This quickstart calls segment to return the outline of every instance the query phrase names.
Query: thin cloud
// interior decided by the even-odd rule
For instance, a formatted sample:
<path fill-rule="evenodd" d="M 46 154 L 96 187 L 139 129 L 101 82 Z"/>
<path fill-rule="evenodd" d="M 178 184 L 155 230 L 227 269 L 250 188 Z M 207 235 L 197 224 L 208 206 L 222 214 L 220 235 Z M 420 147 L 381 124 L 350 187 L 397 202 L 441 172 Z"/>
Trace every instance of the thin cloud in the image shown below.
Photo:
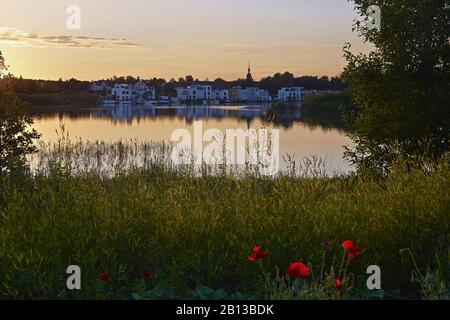
<path fill-rule="evenodd" d="M 73 48 L 106 48 L 104 49 L 123 47 L 141 47 L 141 45 L 122 38 L 110 38 L 82 36 L 63 36 L 65 35 L 57 36 L 41 36 L 36 33 L 30 33 L 15 29 L 15 28 L 0 27 L 0 43 L 16 46 L 25 47 L 25 46 L 32 47 L 50 47 Z"/>

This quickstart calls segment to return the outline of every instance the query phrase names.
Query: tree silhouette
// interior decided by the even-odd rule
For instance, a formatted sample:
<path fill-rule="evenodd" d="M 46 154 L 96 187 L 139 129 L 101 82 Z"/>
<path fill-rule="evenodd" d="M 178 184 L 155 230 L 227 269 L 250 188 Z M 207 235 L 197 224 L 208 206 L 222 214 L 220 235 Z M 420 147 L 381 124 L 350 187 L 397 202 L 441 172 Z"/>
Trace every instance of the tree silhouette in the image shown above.
<path fill-rule="evenodd" d="M 26 116 L 24 103 L 19 100 L 9 84 L 12 77 L 11 75 L 2 75 L 6 69 L 4 57 L 0 51 L 0 76 L 3 80 L 0 89 L 0 176 L 4 176 L 9 174 L 22 172 L 26 167 L 26 155 L 36 152 L 36 148 L 33 143 L 34 140 L 39 138 L 40 136 L 34 129 L 30 129 L 30 125 L 33 123 L 32 119 Z"/>
<path fill-rule="evenodd" d="M 347 150 L 347 157 L 361 169 L 377 169 L 384 172 L 388 171 L 393 160 L 399 156 L 409 158 L 419 155 L 428 159 L 437 160 L 448 151 L 450 111 L 449 103 L 450 79 L 450 5 L 448 0 L 355 0 L 355 5 L 362 18 L 356 22 L 354 28 L 367 42 L 371 42 L 375 48 L 371 53 L 354 55 L 350 50 L 349 43 L 343 50 L 348 63 L 343 74 L 343 79 L 350 87 L 354 102 L 360 111 L 349 118 L 355 133 L 356 150 Z M 367 12 L 370 5 L 377 5 L 381 10 L 381 30 L 374 29 L 366 22 Z"/>

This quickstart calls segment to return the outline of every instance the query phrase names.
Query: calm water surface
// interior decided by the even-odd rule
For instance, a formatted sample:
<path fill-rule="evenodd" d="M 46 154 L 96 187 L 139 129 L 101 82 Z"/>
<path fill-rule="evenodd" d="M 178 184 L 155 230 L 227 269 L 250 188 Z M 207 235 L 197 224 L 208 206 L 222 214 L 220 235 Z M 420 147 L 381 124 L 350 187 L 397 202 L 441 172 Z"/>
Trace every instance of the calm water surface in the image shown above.
<path fill-rule="evenodd" d="M 203 130 L 212 129 L 219 129 L 223 132 L 228 129 L 260 129 L 269 119 L 272 127 L 280 130 L 280 148 L 281 156 L 290 155 L 294 157 L 296 161 L 301 161 L 305 157 L 316 155 L 325 160 L 327 171 L 331 174 L 348 172 L 352 170 L 351 165 L 343 159 L 344 145 L 351 145 L 351 141 L 343 130 L 330 126 L 326 127 L 306 122 L 302 119 L 300 107 L 274 111 L 271 106 L 263 105 L 252 105 L 250 106 L 213 106 L 209 107 L 197 106 L 185 106 L 144 108 L 127 106 L 108 108 L 86 107 L 32 107 L 30 111 L 34 121 L 34 126 L 42 135 L 41 139 L 45 142 L 57 141 L 58 137 L 56 132 L 62 122 L 71 139 L 81 139 L 87 141 L 112 141 L 136 139 L 143 141 L 164 141 L 169 142 L 173 131 L 180 128 L 185 128 L 193 132 L 193 122 L 200 119 L 203 123 Z"/>

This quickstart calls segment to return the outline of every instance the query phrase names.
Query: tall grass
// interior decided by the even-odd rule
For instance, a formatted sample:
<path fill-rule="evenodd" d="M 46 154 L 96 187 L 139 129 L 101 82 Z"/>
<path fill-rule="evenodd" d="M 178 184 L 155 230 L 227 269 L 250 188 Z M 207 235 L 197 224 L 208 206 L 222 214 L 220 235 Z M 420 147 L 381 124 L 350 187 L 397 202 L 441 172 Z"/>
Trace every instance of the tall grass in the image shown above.
<path fill-rule="evenodd" d="M 367 252 L 349 268 L 356 274 L 364 275 L 367 266 L 375 264 L 381 266 L 383 288 L 388 292 L 398 292 L 403 297 L 418 297 L 420 292 L 419 286 L 411 282 L 411 261 L 398 253 L 401 248 L 412 248 L 419 268 L 433 267 L 438 254 L 446 254 L 450 243 L 450 171 L 447 163 L 439 164 L 431 170 L 409 170 L 400 163 L 389 177 L 339 176 L 281 174 L 276 177 L 255 176 L 251 174 L 236 176 L 225 171 L 214 175 L 193 173 L 192 168 L 175 169 L 168 162 L 166 146 L 150 144 L 84 144 L 79 142 L 62 144 L 42 151 L 38 168 L 33 174 L 14 181 L 4 178 L 0 183 L 0 298 L 131 298 L 131 294 L 139 290 L 142 270 L 154 272 L 156 282 L 164 279 L 178 293 L 201 284 L 234 292 L 238 291 L 258 296 L 260 283 L 258 269 L 247 261 L 248 249 L 256 245 L 270 249 L 270 257 L 266 266 L 267 270 L 284 269 L 293 261 L 306 261 L 319 266 L 322 259 L 322 242 L 327 239 L 335 249 L 343 240 L 352 239 L 365 244 Z M 73 292 L 66 289 L 66 267 L 75 264 L 82 268 L 82 290 Z M 97 280 L 102 271 L 111 274 L 112 282 L 107 289 Z M 109 167 L 104 173 L 102 157 L 109 153 L 115 156 L 108 159 Z M 365 278 L 357 278 L 357 284 L 365 286 Z M 118 168 L 112 176 L 109 168 Z"/>

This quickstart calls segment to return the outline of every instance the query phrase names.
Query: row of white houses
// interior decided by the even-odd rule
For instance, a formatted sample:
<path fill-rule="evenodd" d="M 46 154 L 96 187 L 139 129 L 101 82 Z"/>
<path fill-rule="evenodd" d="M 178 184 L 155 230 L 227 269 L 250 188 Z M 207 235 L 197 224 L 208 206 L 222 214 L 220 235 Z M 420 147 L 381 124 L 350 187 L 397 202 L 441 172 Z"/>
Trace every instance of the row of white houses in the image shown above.
<path fill-rule="evenodd" d="M 211 101 L 234 102 L 269 102 L 274 100 L 267 90 L 262 89 L 255 87 L 249 87 L 245 88 L 239 87 L 235 87 L 231 89 L 212 89 L 212 86 L 208 85 L 194 85 L 192 86 L 176 88 L 177 100 L 181 102 L 192 101 Z M 303 101 L 304 95 L 304 89 L 300 87 L 294 87 L 292 88 L 283 88 L 279 90 L 277 98 L 278 101 L 294 101 L 299 102 Z"/>
<path fill-rule="evenodd" d="M 181 103 L 186 102 L 202 102 L 202 103 L 214 101 L 225 102 L 270 102 L 275 99 L 266 90 L 255 87 L 249 87 L 245 88 L 239 87 L 235 87 L 231 89 L 212 89 L 212 85 L 195 85 L 184 87 L 176 87 L 176 98 L 162 97 L 157 101 L 155 88 L 147 86 L 144 82 L 140 81 L 132 85 L 128 84 L 116 84 L 111 88 L 111 92 L 109 96 L 103 100 L 103 104 L 126 103 L 142 104 L 144 105 L 172 101 Z M 306 91 L 300 87 L 292 87 L 290 88 L 283 88 L 279 90 L 278 95 L 275 100 L 285 102 L 302 102 Z M 104 85 L 98 85 L 98 92 L 102 87 L 102 92 L 106 90 Z"/>

